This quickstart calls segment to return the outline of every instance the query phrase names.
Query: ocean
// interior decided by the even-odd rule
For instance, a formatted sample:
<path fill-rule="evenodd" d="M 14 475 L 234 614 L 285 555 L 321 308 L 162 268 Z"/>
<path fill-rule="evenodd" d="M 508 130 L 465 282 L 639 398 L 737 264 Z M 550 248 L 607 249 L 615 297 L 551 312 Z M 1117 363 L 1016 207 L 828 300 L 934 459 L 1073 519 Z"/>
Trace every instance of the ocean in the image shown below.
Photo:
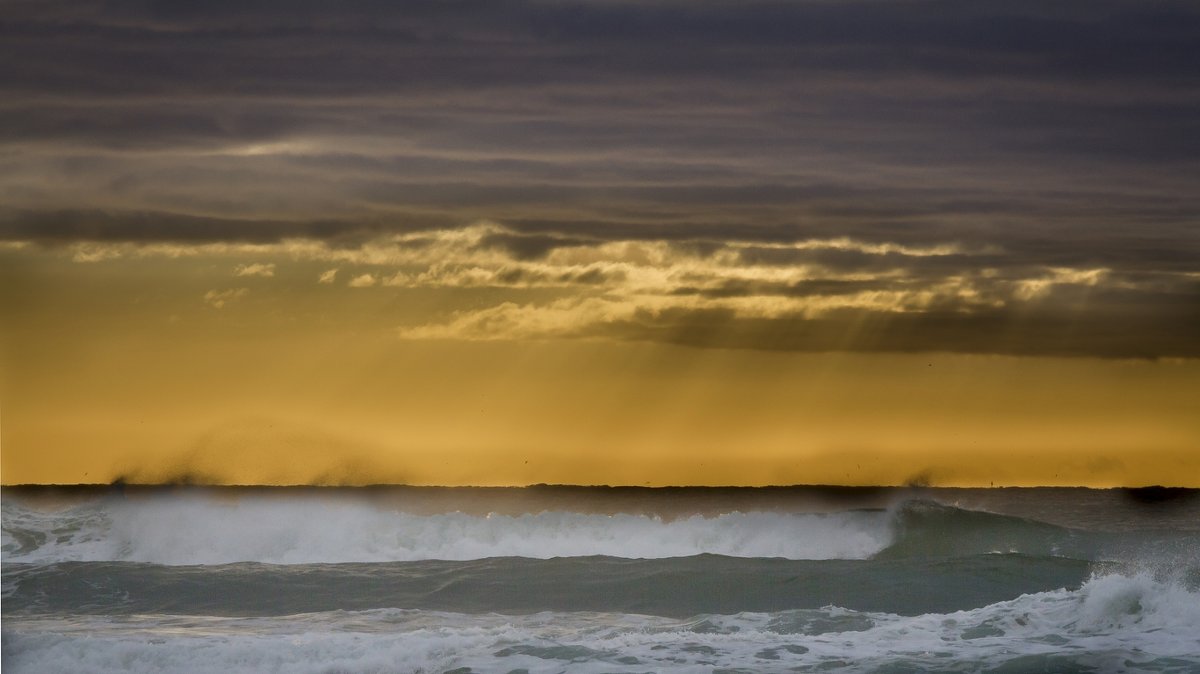
<path fill-rule="evenodd" d="M 133 672 L 443 673 L 628 672 L 1200 672 L 1200 494 L 1184 490 L 857 488 L 600 488 L 540 486 L 521 488 L 232 488 L 119 486 L 106 488 L 3 488 L 2 666 L 9 674 Z"/>

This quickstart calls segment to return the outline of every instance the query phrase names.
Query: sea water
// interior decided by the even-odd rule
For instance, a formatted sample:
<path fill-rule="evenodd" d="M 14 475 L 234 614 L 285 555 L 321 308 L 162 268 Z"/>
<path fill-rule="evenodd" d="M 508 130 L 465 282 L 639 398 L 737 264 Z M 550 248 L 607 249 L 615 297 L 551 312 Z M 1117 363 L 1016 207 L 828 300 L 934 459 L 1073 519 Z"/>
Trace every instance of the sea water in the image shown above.
<path fill-rule="evenodd" d="M 520 489 L 340 488 L 123 488 L 96 489 L 6 488 L 3 492 L 3 667 L 9 672 L 818 672 L 1200 672 L 1200 497 L 1195 492 L 1064 489 L 626 489 L 538 487 Z"/>

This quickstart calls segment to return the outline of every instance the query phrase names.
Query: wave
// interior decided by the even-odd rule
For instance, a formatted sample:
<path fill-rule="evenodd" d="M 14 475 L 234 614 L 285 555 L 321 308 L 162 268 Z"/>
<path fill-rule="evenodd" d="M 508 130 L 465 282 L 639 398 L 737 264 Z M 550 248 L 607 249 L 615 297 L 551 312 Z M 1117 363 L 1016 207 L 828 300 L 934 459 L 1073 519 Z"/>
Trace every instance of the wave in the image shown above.
<path fill-rule="evenodd" d="M 59 672 L 182 672 L 190 674 L 264 671 L 315 672 L 464 672 L 505 671 L 549 672 L 738 671 L 836 671 L 1181 672 L 1200 670 L 1200 593 L 1193 581 L 1137 572 L 1097 574 L 1076 588 L 1038 592 L 968 610 L 907 616 L 834 607 L 667 618 L 630 613 L 546 612 L 527 615 L 467 614 L 405 609 L 323 612 L 264 618 L 165 615 L 28 617 L 6 615 L 3 660 L 16 671 Z"/>
<path fill-rule="evenodd" d="M 72 561 L 127 561 L 171 565 L 224 564 L 239 562 L 294 564 L 483 559 L 497 557 L 549 558 L 591 556 L 654 559 L 710 554 L 734 557 L 809 560 L 971 556 L 990 552 L 1096 559 L 1117 553 L 1118 541 L 1127 548 L 1165 550 L 1168 543 L 1195 540 L 1196 534 L 1152 537 L 1083 532 L 1016 517 L 960 509 L 927 501 L 909 501 L 887 510 L 856 510 L 827 513 L 739 512 L 668 519 L 646 514 L 596 514 L 554 511 L 518 515 L 449 513 L 421 515 L 363 502 L 309 498 L 279 499 L 252 496 L 226 500 L 190 495 L 159 499 L 103 498 L 60 511 L 39 510 L 11 500 L 3 504 L 3 556 L 6 561 L 36 563 Z"/>
<path fill-rule="evenodd" d="M 418 515 L 358 503 L 246 498 L 223 502 L 198 496 L 163 500 L 105 500 L 58 512 L 44 512 L 13 503 L 3 504 L 4 559 L 25 562 L 90 561 L 133 561 L 172 565 L 215 564 L 249 561 L 279 564 L 405 561 L 430 559 L 461 560 L 514 556 L 540 558 L 600 555 L 630 558 L 680 557 L 707 553 L 731 556 L 800 559 L 867 558 L 890 543 L 889 521 L 884 513 L 860 511 L 823 514 L 729 513 L 714 517 L 694 516 L 667 520 L 654 516 L 626 514 L 608 515 L 561 512 L 480 516 L 457 513 Z"/>
<path fill-rule="evenodd" d="M 1030 519 L 959 508 L 923 500 L 912 500 L 904 503 L 895 510 L 892 524 L 893 542 L 879 555 L 890 558 L 916 556 L 939 557 L 991 553 L 1013 553 L 1089 557 L 1086 544 L 1104 538 L 1092 532 L 1086 533 Z"/>
<path fill-rule="evenodd" d="M 150 613 L 248 615 L 271 615 L 399 607 L 458 612 L 527 614 L 545 611 L 633 612 L 667 616 L 841 606 L 857 610 L 909 614 L 974 608 L 1027 593 L 1080 585 L 1091 570 L 1089 561 L 1019 555 L 985 555 L 939 560 L 787 560 L 700 556 L 637 560 L 608 557 L 568 557 L 544 560 L 505 556 L 481 560 L 279 565 L 252 563 L 209 566 L 169 566 L 128 562 L 66 562 L 55 564 L 6 564 L 3 572 L 5 613 L 75 612 L 130 615 Z"/>

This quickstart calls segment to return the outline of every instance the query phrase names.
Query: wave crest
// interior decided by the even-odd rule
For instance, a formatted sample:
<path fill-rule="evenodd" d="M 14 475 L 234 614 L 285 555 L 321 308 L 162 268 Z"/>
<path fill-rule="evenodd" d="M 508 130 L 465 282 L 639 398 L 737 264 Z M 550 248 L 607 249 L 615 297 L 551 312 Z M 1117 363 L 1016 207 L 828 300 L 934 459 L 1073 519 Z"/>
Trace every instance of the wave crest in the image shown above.
<path fill-rule="evenodd" d="M 40 511 L 10 500 L 3 504 L 3 557 L 9 561 L 39 563 L 66 561 L 124 561 L 179 565 L 255 562 L 278 564 L 482 559 L 496 557 L 547 558 L 593 556 L 654 559 L 709 554 L 749 558 L 780 558 L 797 560 L 946 558 L 1005 553 L 1086 560 L 1190 557 L 1195 535 L 1146 532 L 1119 535 L 1069 529 L 1024 518 L 963 509 L 923 500 L 907 501 L 887 510 L 853 510 L 829 513 L 731 512 L 713 516 L 695 515 L 670 519 L 648 514 L 602 514 L 556 511 L 521 514 L 413 513 L 362 501 L 252 496 L 230 499 L 175 495 L 169 498 L 100 499 L 57 512 Z"/>
<path fill-rule="evenodd" d="M 240 499 L 231 503 L 191 497 L 157 501 L 106 501 L 56 513 L 45 513 L 6 503 L 4 507 L 4 558 L 20 562 L 94 561 L 135 561 L 170 565 L 219 564 L 248 561 L 277 564 L 477 559 L 514 556 L 540 559 L 598 555 L 629 558 L 681 557 L 707 553 L 738 557 L 805 559 L 853 559 L 873 556 L 892 541 L 887 513 L 862 511 L 823 514 L 729 513 L 713 517 L 694 516 L 669 520 L 653 516 L 626 514 L 608 515 L 565 512 L 480 516 L 457 513 L 418 515 L 356 503 L 325 503 L 309 500 Z"/>

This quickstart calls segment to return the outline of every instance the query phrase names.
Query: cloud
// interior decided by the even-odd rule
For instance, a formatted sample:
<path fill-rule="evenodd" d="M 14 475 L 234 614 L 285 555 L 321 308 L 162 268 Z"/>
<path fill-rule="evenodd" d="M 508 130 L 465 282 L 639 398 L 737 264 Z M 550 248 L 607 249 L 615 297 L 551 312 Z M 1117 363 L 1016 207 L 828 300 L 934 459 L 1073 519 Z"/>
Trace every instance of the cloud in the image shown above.
<path fill-rule="evenodd" d="M 1043 308 L 1015 311 L 1005 308 L 987 308 L 967 313 L 936 308 L 920 311 L 845 309 L 816 312 L 790 311 L 788 306 L 653 302 L 641 304 L 599 297 L 563 299 L 544 304 L 507 302 L 486 308 L 456 312 L 443 322 L 400 328 L 397 333 L 402 339 L 486 341 L 544 339 L 609 339 L 663 342 L 693 347 L 815 352 L 846 351 L 871 352 L 938 352 L 1071 357 L 1131 358 L 1200 357 L 1194 338 L 1199 322 L 1187 312 L 1143 312 L 1137 317 L 1102 312 L 1065 316 L 1060 310 Z M 1130 340 L 1120 327 L 1130 319 L 1139 321 L 1139 338 Z"/>
<path fill-rule="evenodd" d="M 621 239 L 523 232 L 489 220 L 463 227 L 384 234 L 350 244 L 311 239 L 288 239 L 274 243 L 81 243 L 68 246 L 63 254 L 101 259 L 163 257 L 233 257 L 336 265 L 318 276 L 318 282 L 331 283 L 345 269 L 348 288 L 406 289 L 414 293 L 471 290 L 476 298 L 469 307 L 455 306 L 405 320 L 398 334 L 406 339 L 498 340 L 592 338 L 662 341 L 705 347 L 797 350 L 916 351 L 1128 357 L 1190 357 L 1200 355 L 1199 275 L 1194 271 L 1152 270 L 1138 267 L 1038 264 L 1035 257 L 984 242 L 930 241 L 922 244 L 841 237 L 772 241 L 728 239 Z M 244 262 L 235 268 L 262 270 L 276 262 Z M 211 306 L 222 306 L 233 299 L 212 293 Z"/>
<path fill-rule="evenodd" d="M 802 75 L 832 70 L 853 75 L 917 72 L 948 77 L 1016 76 L 1056 82 L 1088 76 L 1133 81 L 1146 77 L 1163 80 L 1192 74 L 1187 57 L 1198 14 L 1188 2 L 1159 2 L 1152 8 L 1126 1 L 1065 2 L 1051 11 L 1034 2 L 944 4 L 927 0 L 896 5 L 873 3 L 669 2 L 650 5 L 585 1 L 563 5 L 524 1 L 497 7 L 486 4 L 408 3 L 403 9 L 379 3 L 355 3 L 331 12 L 319 3 L 298 7 L 291 3 L 269 2 L 197 12 L 179 1 L 101 10 L 74 3 L 29 3 L 9 11 L 10 41 L 30 54 L 28 88 L 51 87 L 101 93 L 179 91 L 172 86 L 183 79 L 203 93 L 227 90 L 263 95 L 356 96 L 381 91 L 394 94 L 444 88 L 456 83 L 505 87 L 613 79 L 645 83 L 665 76 L 769 79 L 783 62 Z M 432 57 L 424 39 L 438 36 L 438 67 L 414 70 L 384 57 Z M 154 65 L 116 76 L 107 70 L 122 58 L 155 58 Z M 248 117 L 211 130 L 235 137 L 266 123 Z M 58 46 L 43 33 L 52 26 L 74 39 Z M 120 39 L 127 50 L 113 55 L 95 46 Z M 273 59 L 248 58 L 269 38 Z M 339 50 L 315 55 L 310 52 L 314 39 Z M 198 64 L 186 56 L 203 50 L 213 63 Z M 221 76 L 234 65 L 240 76 L 234 83 Z M 58 71 L 50 68 L 53 53 L 60 54 Z"/>
<path fill-rule="evenodd" d="M 215 309 L 223 309 L 228 305 L 244 297 L 249 293 L 249 288 L 242 288 L 219 290 L 209 290 L 203 297 L 204 302 Z"/>
<path fill-rule="evenodd" d="M 868 244 L 993 246 L 1034 256 L 1033 265 L 1185 267 L 1200 249 L 1194 225 L 1200 109 L 1196 63 L 1200 13 L 1193 2 L 1105 0 L 1059 3 L 1052 11 L 1035 2 L 850 2 L 506 3 L 504 10 L 478 3 L 294 7 L 270 2 L 198 13 L 175 1 L 100 11 L 75 3 L 25 3 L 6 12 L 0 71 L 0 193 L 11 213 L 0 215 L 0 237 L 48 242 L 276 242 L 294 237 L 351 243 L 391 233 L 459 227 L 486 217 L 524 234 L 492 240 L 519 259 L 535 259 L 566 240 L 703 238 L 785 242 L 847 238 Z"/>
<path fill-rule="evenodd" d="M 72 254 L 72 261 L 79 263 L 91 263 L 114 259 L 121 257 L 121 251 L 115 247 L 84 242 L 75 244 L 71 246 Z"/>
<path fill-rule="evenodd" d="M 1044 297 L 1058 285 L 1078 285 L 1092 287 L 1099 285 L 1109 273 L 1109 269 L 1087 269 L 1054 268 L 1046 270 L 1047 274 L 1037 278 L 1024 279 L 1013 282 L 1015 287 L 1014 295 L 1023 300 L 1032 300 Z"/>
<path fill-rule="evenodd" d="M 771 247 L 771 251 L 853 250 L 856 255 L 887 260 L 877 265 L 829 266 L 814 260 L 788 265 L 779 260 L 744 259 L 742 252 L 762 247 L 735 241 L 698 246 L 675 242 L 617 241 L 556 247 L 534 261 L 509 256 L 491 257 L 465 246 L 454 256 L 433 242 L 421 249 L 436 252 L 415 268 L 418 257 L 405 257 L 408 268 L 385 280 L 384 285 L 414 288 L 451 287 L 492 287 L 510 291 L 493 305 L 454 312 L 443 320 L 399 329 L 404 339 L 513 340 L 594 337 L 674 342 L 693 346 L 812 351 L 918 351 L 1119 357 L 1200 356 L 1193 337 L 1200 333 L 1200 318 L 1191 306 L 1200 296 L 1200 286 L 1190 274 L 1121 274 L 1105 268 L 1081 269 L 1014 264 L 992 249 L 976 253 L 990 266 L 980 267 L 973 256 L 952 245 L 913 249 L 884 245 L 863 246 L 843 240 L 809 241 Z M 556 289 L 569 295 L 545 302 L 517 299 L 537 289 Z M 1135 335 L 1121 328 L 1124 323 L 1142 326 Z M 928 259 L 944 260 L 930 269 L 922 268 Z M 456 232 L 459 241 L 473 238 Z"/>
<path fill-rule="evenodd" d="M 197 9 L 180 0 L 107 8 L 56 1 L 18 4 L 5 14 L 0 63 L 0 242 L 63 255 L 80 263 L 155 258 L 227 257 L 238 275 L 296 261 L 322 265 L 318 283 L 333 283 L 341 268 L 350 287 L 477 290 L 487 301 L 411 328 L 414 334 L 492 338 L 507 335 L 597 335 L 759 348 L 933 349 L 1164 355 L 1193 353 L 1197 288 L 1200 129 L 1200 9 L 1186 1 L 1071 0 L 1049 9 L 1041 2 L 715 2 L 427 3 L 341 5 L 257 3 Z M 1154 334 L 1129 335 L 1133 323 Z"/>
<path fill-rule="evenodd" d="M 457 312 L 445 323 L 398 329 L 398 334 L 402 339 L 422 340 L 426 339 L 487 340 L 539 339 L 580 336 L 591 330 L 594 324 L 632 318 L 631 308 L 599 298 L 571 298 L 544 305 L 519 304 L 508 302 L 476 311 Z"/>
<path fill-rule="evenodd" d="M 243 264 L 239 265 L 235 268 L 234 275 L 239 277 L 246 276 L 253 276 L 267 278 L 275 277 L 275 263 L 253 263 L 251 264 Z"/>

